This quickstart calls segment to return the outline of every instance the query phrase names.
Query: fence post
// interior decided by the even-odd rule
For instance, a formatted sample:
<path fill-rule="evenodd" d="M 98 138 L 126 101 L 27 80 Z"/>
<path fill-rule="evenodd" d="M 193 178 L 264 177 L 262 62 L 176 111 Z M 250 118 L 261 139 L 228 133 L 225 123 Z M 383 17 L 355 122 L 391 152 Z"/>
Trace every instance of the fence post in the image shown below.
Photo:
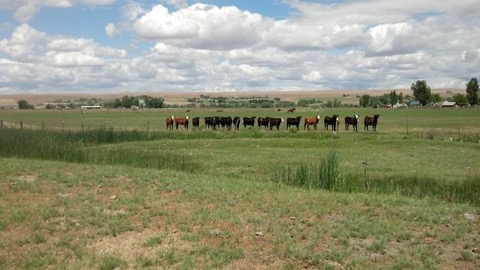
<path fill-rule="evenodd" d="M 149 121 L 147 121 L 147 132 L 149 132 Z"/>
<path fill-rule="evenodd" d="M 406 135 L 409 135 L 408 128 L 408 117 L 406 117 Z"/>
<path fill-rule="evenodd" d="M 21 121 L 20 124 L 21 129 L 23 129 L 23 121 Z"/>
<path fill-rule="evenodd" d="M 0 120 L 0 128 L 3 128 L 3 120 Z"/>
<path fill-rule="evenodd" d="M 62 122 L 62 126 L 63 132 L 65 129 L 65 124 L 63 120 Z"/>
<path fill-rule="evenodd" d="M 45 130 L 44 120 L 42 120 L 42 130 Z"/>

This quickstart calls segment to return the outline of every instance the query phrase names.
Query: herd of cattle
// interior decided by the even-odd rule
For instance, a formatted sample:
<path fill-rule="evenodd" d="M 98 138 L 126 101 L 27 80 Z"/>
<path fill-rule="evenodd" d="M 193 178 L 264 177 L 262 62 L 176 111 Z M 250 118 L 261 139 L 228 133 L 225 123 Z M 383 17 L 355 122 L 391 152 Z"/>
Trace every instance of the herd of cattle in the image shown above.
<path fill-rule="evenodd" d="M 284 118 L 266 117 L 243 117 L 243 120 L 239 117 L 224 117 L 216 116 L 214 117 L 204 117 L 204 123 L 206 128 L 215 130 L 219 128 L 230 130 L 233 128 L 237 130 L 239 129 L 242 121 L 244 128 L 257 126 L 272 130 L 274 127 L 278 130 L 280 129 L 280 125 L 284 122 Z M 170 116 L 166 118 L 166 125 L 168 130 L 173 130 L 174 125 L 178 131 L 179 126 L 188 131 L 190 117 L 178 117 Z M 340 123 L 339 119 L 339 115 L 334 114 L 333 116 L 324 116 L 324 129 L 328 130 L 330 125 L 333 131 L 337 131 Z M 376 114 L 372 117 L 368 116 L 364 116 L 364 129 L 368 131 L 371 125 L 373 130 L 375 132 L 380 114 Z M 311 125 L 316 130 L 321 118 L 320 115 L 315 117 L 305 117 L 303 120 L 304 131 L 306 129 L 310 130 Z M 350 125 L 352 125 L 354 131 L 358 131 L 359 116 L 357 115 L 345 117 L 345 129 L 348 130 Z M 302 116 L 295 117 L 290 117 L 286 119 L 286 128 L 295 127 L 299 130 L 302 120 Z M 193 117 L 191 120 L 193 128 L 200 128 L 200 117 Z"/>

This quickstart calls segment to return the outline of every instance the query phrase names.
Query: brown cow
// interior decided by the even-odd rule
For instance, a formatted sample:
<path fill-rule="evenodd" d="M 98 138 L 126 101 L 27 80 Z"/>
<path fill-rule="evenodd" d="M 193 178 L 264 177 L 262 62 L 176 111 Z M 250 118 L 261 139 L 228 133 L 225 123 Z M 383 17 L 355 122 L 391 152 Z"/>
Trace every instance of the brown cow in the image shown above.
<path fill-rule="evenodd" d="M 175 118 L 175 123 L 177 131 L 179 126 L 179 125 L 184 127 L 185 130 L 188 130 L 189 119 L 187 115 L 186 117 L 181 117 Z"/>
<path fill-rule="evenodd" d="M 173 130 L 173 124 L 175 120 L 174 116 L 173 115 L 166 118 L 166 124 L 167 130 Z"/>
<path fill-rule="evenodd" d="M 287 113 L 292 113 L 297 109 L 295 108 L 289 108 L 287 111 Z"/>
<path fill-rule="evenodd" d="M 307 127 L 309 131 L 310 130 L 309 126 L 312 125 L 313 125 L 315 130 L 317 130 L 317 126 L 319 122 L 320 118 L 320 116 L 318 115 L 315 117 L 308 117 L 304 118 L 304 131 Z"/>
<path fill-rule="evenodd" d="M 365 116 L 364 121 L 364 128 L 367 132 L 368 131 L 368 127 L 370 124 L 375 132 L 376 132 L 377 122 L 378 124 L 378 119 L 380 116 L 379 114 L 375 114 L 373 117 L 367 116 Z"/>

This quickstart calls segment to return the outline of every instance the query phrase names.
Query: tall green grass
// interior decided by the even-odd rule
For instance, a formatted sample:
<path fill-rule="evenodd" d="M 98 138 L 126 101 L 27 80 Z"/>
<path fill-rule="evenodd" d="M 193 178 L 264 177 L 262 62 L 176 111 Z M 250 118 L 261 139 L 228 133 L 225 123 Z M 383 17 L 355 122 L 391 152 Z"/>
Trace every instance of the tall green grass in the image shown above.
<path fill-rule="evenodd" d="M 34 159 L 55 160 L 68 162 L 89 163 L 111 165 L 127 165 L 135 167 L 180 170 L 189 172 L 197 169 L 199 165 L 186 155 L 181 154 L 171 151 L 159 151 L 111 150 L 107 148 L 87 147 L 94 145 L 129 141 L 148 140 L 152 139 L 149 133 L 138 131 L 115 131 L 103 128 L 91 130 L 75 131 L 37 130 L 17 129 L 4 128 L 0 130 L 0 156 L 7 157 L 30 158 Z"/>
<path fill-rule="evenodd" d="M 274 172 L 274 180 L 289 185 L 303 187 L 309 189 L 319 189 L 334 190 L 339 188 L 341 171 L 338 154 L 335 152 L 330 152 L 327 157 L 321 160 L 319 164 L 307 164 L 303 163 L 297 166 L 289 166 L 283 167 Z"/>
<path fill-rule="evenodd" d="M 273 175 L 272 181 L 307 189 L 322 189 L 349 193 L 354 192 L 384 194 L 392 194 L 418 198 L 430 197 L 457 203 L 469 203 L 475 205 L 480 205 L 480 176 L 472 176 L 454 181 L 443 181 L 429 177 L 423 177 L 416 175 L 404 175 L 392 177 L 373 178 L 368 175 L 368 165 L 365 165 L 364 172 L 360 173 L 354 172 L 349 172 L 341 166 L 339 155 L 335 152 L 330 152 L 325 158 L 318 163 L 314 164 L 310 163 L 306 164 L 304 163 L 294 166 L 278 167 Z"/>

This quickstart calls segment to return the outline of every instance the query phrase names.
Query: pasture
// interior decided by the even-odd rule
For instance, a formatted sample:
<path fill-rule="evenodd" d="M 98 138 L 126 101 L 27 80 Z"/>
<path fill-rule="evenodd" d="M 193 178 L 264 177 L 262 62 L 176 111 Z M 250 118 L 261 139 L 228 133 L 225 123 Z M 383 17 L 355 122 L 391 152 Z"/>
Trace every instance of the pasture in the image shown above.
<path fill-rule="evenodd" d="M 313 111 L 298 109 L 292 113 L 274 110 L 225 110 L 220 113 L 213 109 L 170 110 L 30 111 L 2 111 L 0 117 L 5 127 L 0 130 L 0 235 L 0 268 L 11 269 L 65 268 L 70 269 L 303 269 L 478 269 L 480 265 L 480 166 L 480 110 L 460 109 L 370 109 L 356 108 Z M 317 130 L 287 129 L 283 121 L 279 131 L 240 125 L 240 130 L 206 130 L 202 118 L 198 129 L 167 131 L 164 120 L 171 115 L 178 117 L 234 116 L 279 117 L 322 117 Z M 340 124 L 337 132 L 323 130 L 323 117 L 339 114 Z M 379 114 L 377 132 L 364 131 L 363 116 Z M 357 132 L 344 129 L 344 116 L 361 115 Z M 311 181 L 323 178 L 324 167 L 330 185 L 318 188 Z"/>

